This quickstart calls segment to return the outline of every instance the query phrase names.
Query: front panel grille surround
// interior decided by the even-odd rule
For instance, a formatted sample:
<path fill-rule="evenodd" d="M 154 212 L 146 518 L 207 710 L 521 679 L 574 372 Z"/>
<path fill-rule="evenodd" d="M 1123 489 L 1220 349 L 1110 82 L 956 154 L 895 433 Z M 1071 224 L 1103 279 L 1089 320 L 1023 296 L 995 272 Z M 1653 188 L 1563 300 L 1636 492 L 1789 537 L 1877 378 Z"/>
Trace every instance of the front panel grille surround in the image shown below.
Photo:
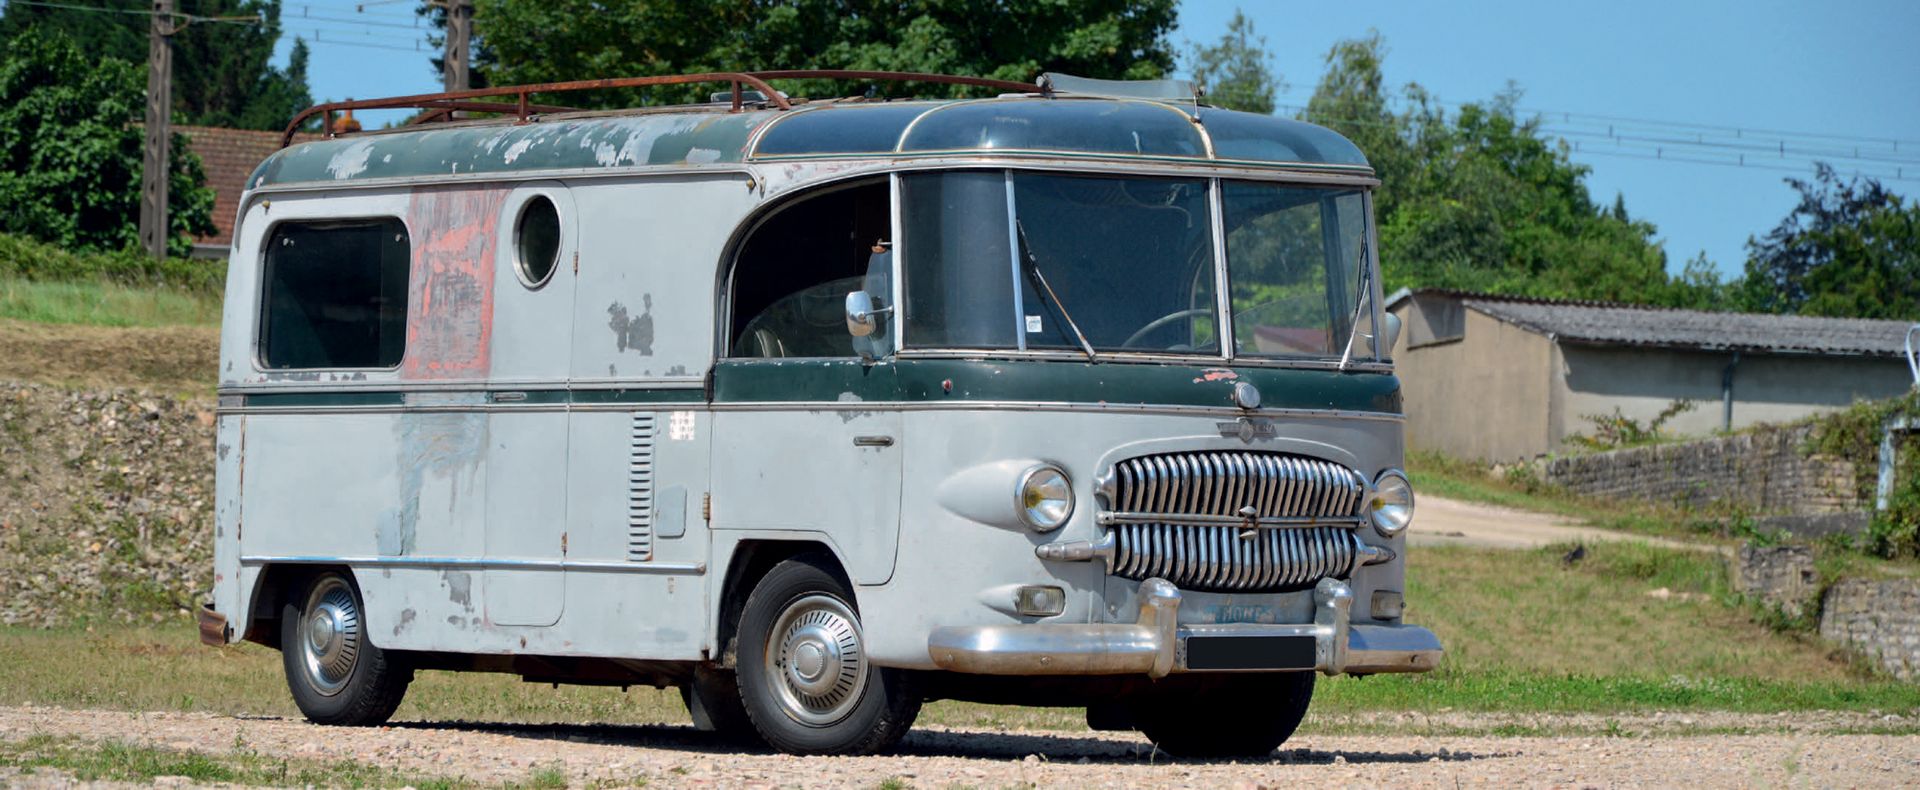
<path fill-rule="evenodd" d="M 1361 512 L 1368 490 L 1363 476 L 1342 464 L 1291 454 L 1243 451 L 1193 451 L 1137 457 L 1117 462 L 1101 492 L 1109 508 L 1098 515 L 1113 545 L 1110 573 L 1137 581 L 1159 576 L 1187 590 L 1228 592 L 1273 592 L 1309 588 L 1323 578 L 1345 578 L 1360 564 L 1362 544 L 1353 531 L 1363 523 Z"/>

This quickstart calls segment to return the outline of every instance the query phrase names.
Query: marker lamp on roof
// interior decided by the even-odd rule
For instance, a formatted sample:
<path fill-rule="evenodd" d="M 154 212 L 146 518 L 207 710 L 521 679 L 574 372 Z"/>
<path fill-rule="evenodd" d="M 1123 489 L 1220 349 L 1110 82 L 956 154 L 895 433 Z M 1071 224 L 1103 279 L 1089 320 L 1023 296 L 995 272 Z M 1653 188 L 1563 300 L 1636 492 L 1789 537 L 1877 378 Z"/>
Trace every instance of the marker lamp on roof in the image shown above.
<path fill-rule="evenodd" d="M 1403 473 L 1396 469 L 1390 469 L 1381 473 L 1376 480 L 1366 506 L 1366 514 L 1379 534 L 1385 537 L 1392 538 L 1404 532 L 1410 524 L 1414 510 L 1414 494 L 1410 483 Z"/>

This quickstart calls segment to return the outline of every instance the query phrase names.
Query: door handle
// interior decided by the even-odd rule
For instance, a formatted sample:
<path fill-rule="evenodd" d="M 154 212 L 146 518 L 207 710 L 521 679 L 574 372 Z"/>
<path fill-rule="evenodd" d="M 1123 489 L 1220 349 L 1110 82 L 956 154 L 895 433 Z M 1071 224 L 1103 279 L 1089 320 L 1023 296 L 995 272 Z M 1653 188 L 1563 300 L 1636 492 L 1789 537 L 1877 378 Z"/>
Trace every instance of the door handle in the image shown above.
<path fill-rule="evenodd" d="M 889 447 L 893 445 L 894 441 L 893 437 L 882 435 L 870 435 L 866 436 L 856 436 L 853 440 L 853 444 L 858 447 Z"/>

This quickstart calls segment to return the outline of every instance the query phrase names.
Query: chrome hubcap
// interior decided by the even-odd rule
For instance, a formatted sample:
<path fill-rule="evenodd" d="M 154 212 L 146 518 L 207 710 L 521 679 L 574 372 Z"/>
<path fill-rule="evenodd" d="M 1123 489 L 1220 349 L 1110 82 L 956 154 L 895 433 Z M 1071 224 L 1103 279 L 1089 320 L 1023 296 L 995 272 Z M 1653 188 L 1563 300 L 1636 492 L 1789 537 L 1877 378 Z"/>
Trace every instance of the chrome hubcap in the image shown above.
<path fill-rule="evenodd" d="M 828 726 L 845 718 L 859 701 L 867 681 L 868 668 L 857 620 L 847 605 L 830 595 L 810 595 L 793 602 L 775 623 L 765 661 L 767 675 L 775 680 L 782 710 L 795 721 L 812 726 Z"/>
<path fill-rule="evenodd" d="M 314 587 L 304 608 L 304 638 L 299 646 L 308 681 L 312 688 L 323 695 L 332 696 L 344 689 L 351 677 L 361 645 L 360 619 L 352 593 L 343 580 L 337 577 L 328 577 Z"/>

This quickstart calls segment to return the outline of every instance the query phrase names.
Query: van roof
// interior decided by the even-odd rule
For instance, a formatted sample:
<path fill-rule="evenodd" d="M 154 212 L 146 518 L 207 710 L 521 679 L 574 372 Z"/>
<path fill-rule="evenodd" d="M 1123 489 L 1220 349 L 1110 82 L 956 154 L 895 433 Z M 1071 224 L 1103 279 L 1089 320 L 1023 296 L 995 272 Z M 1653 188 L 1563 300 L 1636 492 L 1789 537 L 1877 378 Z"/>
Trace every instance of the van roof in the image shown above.
<path fill-rule="evenodd" d="M 1372 174 L 1359 148 L 1335 131 L 1301 121 L 1163 100 L 1024 94 L 996 98 L 935 101 L 854 101 L 795 103 L 793 109 L 734 109 L 722 104 L 598 113 L 572 113 L 424 126 L 345 136 L 294 145 L 266 159 L 249 179 L 248 188 L 288 184 L 479 174 L 816 160 L 887 159 L 969 156 L 1124 159 Z"/>

